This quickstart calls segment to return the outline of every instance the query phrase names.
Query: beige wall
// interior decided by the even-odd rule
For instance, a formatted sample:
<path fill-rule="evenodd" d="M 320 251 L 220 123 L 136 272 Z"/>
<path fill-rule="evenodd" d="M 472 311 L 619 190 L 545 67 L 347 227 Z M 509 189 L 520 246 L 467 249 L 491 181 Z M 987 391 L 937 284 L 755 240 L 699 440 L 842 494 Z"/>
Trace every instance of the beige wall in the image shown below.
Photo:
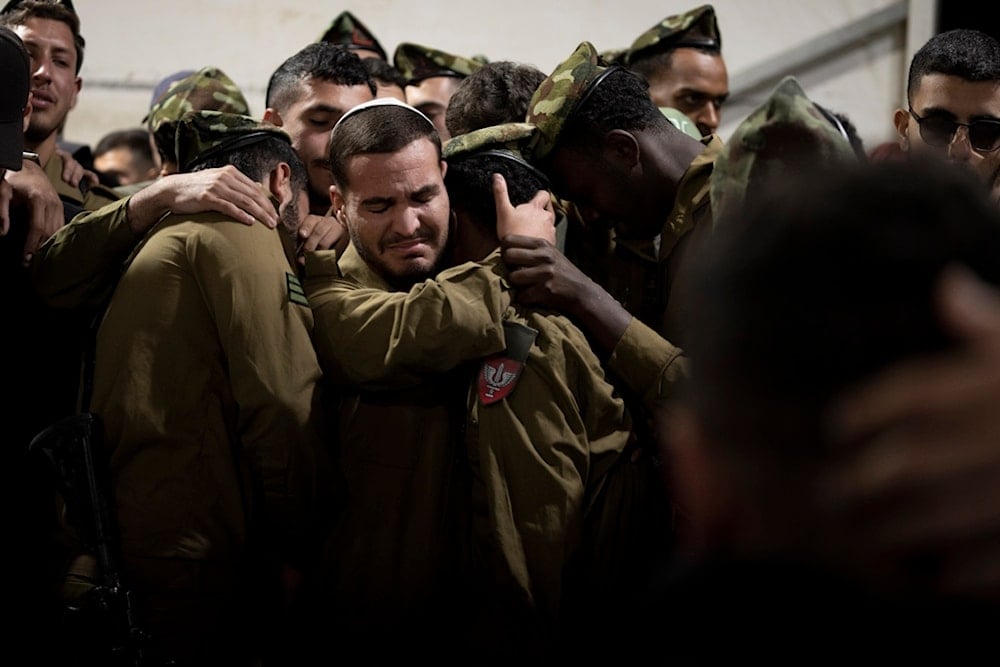
<path fill-rule="evenodd" d="M 483 54 L 492 60 L 514 60 L 533 64 L 549 72 L 583 40 L 592 41 L 600 50 L 626 47 L 636 36 L 666 16 L 695 7 L 697 3 L 645 0 L 503 0 L 441 0 L 409 3 L 391 0 L 337 3 L 304 0 L 76 0 L 88 46 L 81 75 L 84 82 L 77 107 L 70 115 L 65 134 L 67 140 L 94 144 L 107 131 L 140 124 L 156 82 L 175 71 L 213 65 L 223 69 L 245 92 L 255 116 L 262 115 L 265 83 L 281 61 L 323 33 L 336 13 L 349 9 L 373 31 L 390 54 L 400 41 L 418 42 L 465 55 Z M 850 116 L 868 144 L 890 138 L 890 115 L 901 99 L 903 77 L 913 43 L 927 39 L 934 0 L 910 0 L 910 20 L 793 72 L 814 100 Z M 897 2 L 893 0 L 716 0 L 715 6 L 731 77 Z M 725 109 L 720 134 L 726 139 L 735 125 L 769 93 L 776 80 L 746 94 Z"/>

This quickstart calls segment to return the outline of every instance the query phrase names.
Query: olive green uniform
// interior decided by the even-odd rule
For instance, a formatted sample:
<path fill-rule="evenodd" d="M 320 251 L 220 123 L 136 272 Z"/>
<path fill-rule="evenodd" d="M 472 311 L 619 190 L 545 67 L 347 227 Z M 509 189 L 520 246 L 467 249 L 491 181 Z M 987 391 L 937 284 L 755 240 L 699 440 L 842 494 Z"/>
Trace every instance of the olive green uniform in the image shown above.
<path fill-rule="evenodd" d="M 210 213 L 187 217 L 167 216 L 147 237 L 118 284 L 98 332 L 92 409 L 104 418 L 127 582 L 137 591 L 141 614 L 151 630 L 183 654 L 200 651 L 200 642 L 230 642 L 230 646 L 255 646 L 254 604 L 267 582 L 249 573 L 262 550 L 280 551 L 291 559 L 306 540 L 321 429 L 318 388 L 321 372 L 311 343 L 312 315 L 295 276 L 293 242 L 286 231 L 250 226 Z"/>
<path fill-rule="evenodd" d="M 424 558 L 427 544 L 448 544 L 464 557 L 455 535 L 435 536 L 433 530 L 461 530 L 464 524 L 442 525 L 442 508 L 450 507 L 452 520 L 471 521 L 472 539 L 463 567 L 470 567 L 465 597 L 451 597 L 473 644 L 503 650 L 533 642 L 524 633 L 551 632 L 558 614 L 565 568 L 584 541 L 585 515 L 598 500 L 606 473 L 619 458 L 630 438 L 630 420 L 583 335 L 566 318 L 513 308 L 498 252 L 481 264 L 462 264 L 406 292 L 393 292 L 349 247 L 340 263 L 341 281 L 333 256 L 320 253 L 308 260 L 306 287 L 322 336 L 316 341 L 329 378 L 373 391 L 348 392 L 340 430 L 341 457 L 349 495 L 345 520 L 334 540 L 335 573 L 359 595 L 358 580 L 364 576 L 384 587 L 400 584 L 399 563 Z M 635 381 L 634 391 L 654 401 L 683 370 L 678 351 L 636 321 L 623 336 L 623 347 L 612 359 Z M 481 405 L 471 381 L 480 370 L 478 359 L 504 350 L 503 320 L 525 323 L 539 332 L 515 391 L 499 402 Z M 344 550 L 358 546 L 357 530 L 380 535 L 380 541 L 345 557 Z M 413 522 L 394 521 L 395 513 L 419 514 L 431 532 L 420 536 Z M 444 461 L 468 458 L 467 480 L 457 479 Z M 463 450 L 458 448 L 456 422 L 466 425 Z M 406 465 L 419 484 L 399 479 L 398 471 Z M 438 552 L 439 566 L 452 566 L 454 559 Z M 364 422 L 358 417 L 367 410 L 372 418 Z M 438 403 L 459 400 L 444 410 Z M 393 460 L 382 458 L 391 449 Z"/>
<path fill-rule="evenodd" d="M 484 642 L 495 653 L 505 652 L 512 658 L 534 642 L 543 647 L 555 640 L 565 588 L 574 585 L 587 589 L 595 582 L 585 580 L 570 582 L 572 564 L 581 557 L 589 511 L 600 501 L 607 474 L 630 443 L 631 419 L 582 333 L 563 316 L 511 307 L 504 315 L 505 321 L 523 324 L 538 332 L 512 392 L 499 401 L 487 403 L 474 382 L 471 393 L 467 445 L 473 475 L 473 566 L 483 582 L 480 599 L 485 610 L 478 631 L 485 635 Z"/>
<path fill-rule="evenodd" d="M 722 140 L 714 135 L 702 140 L 707 147 L 692 163 L 679 183 L 673 208 L 656 238 L 645 240 L 615 238 L 613 233 L 595 244 L 595 239 L 581 239 L 582 231 L 573 229 L 569 234 L 578 238 L 567 242 L 567 256 L 605 289 L 630 312 L 672 342 L 683 347 L 684 315 L 680 310 L 678 300 L 669 298 L 672 292 L 683 287 L 691 268 L 692 248 L 712 232 L 712 215 L 710 203 L 710 184 L 714 163 L 723 148 Z"/>
<path fill-rule="evenodd" d="M 126 261 L 139 240 L 128 224 L 127 215 L 128 197 L 108 204 L 97 210 L 79 214 L 47 240 L 36 252 L 32 264 L 32 278 L 35 287 L 48 304 L 57 307 L 73 308 L 82 305 L 98 305 L 108 296 Z"/>
<path fill-rule="evenodd" d="M 65 182 L 62 178 L 62 173 L 64 164 L 62 156 L 55 152 L 45 166 L 44 170 L 48 178 L 55 188 L 60 197 L 87 210 L 93 211 L 109 203 L 120 199 L 122 195 L 113 189 L 99 184 L 91 186 L 84 191 L 78 186 L 73 186 Z"/>
<path fill-rule="evenodd" d="M 468 475 L 461 437 L 464 420 L 467 382 L 448 372 L 466 359 L 503 350 L 503 336 L 499 331 L 470 321 L 467 312 L 473 303 L 490 314 L 489 321 L 498 320 L 506 305 L 505 296 L 494 287 L 500 276 L 482 269 L 470 270 L 453 282 L 427 282 L 408 293 L 394 292 L 349 246 L 338 264 L 334 251 L 320 251 L 307 257 L 305 285 L 317 324 L 316 346 L 327 377 L 341 393 L 337 431 L 339 469 L 345 488 L 325 555 L 320 584 L 323 606 L 319 613 L 336 624 L 323 627 L 360 642 L 378 638 L 371 650 L 392 652 L 408 646 L 414 655 L 431 653 L 444 635 L 455 636 L 465 610 L 457 604 L 465 577 L 463 552 L 468 520 Z M 434 330 L 448 335 L 428 337 L 410 323 L 433 318 Z M 472 351 L 460 356 L 455 338 L 475 342 Z"/>

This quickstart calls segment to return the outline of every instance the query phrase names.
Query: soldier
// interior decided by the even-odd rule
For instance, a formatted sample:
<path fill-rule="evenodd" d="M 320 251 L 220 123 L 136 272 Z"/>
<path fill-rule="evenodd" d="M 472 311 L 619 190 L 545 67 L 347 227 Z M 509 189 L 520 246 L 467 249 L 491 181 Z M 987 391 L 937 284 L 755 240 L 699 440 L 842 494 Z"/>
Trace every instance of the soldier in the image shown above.
<path fill-rule="evenodd" d="M 644 77 L 649 85 L 649 95 L 657 106 L 676 109 L 689 117 L 704 136 L 717 132 L 720 122 L 721 109 L 729 95 L 728 73 L 721 51 L 721 38 L 714 9 L 711 5 L 701 5 L 684 13 L 669 16 L 639 36 L 627 50 L 603 53 L 609 62 L 624 65 Z"/>
<path fill-rule="evenodd" d="M 318 628 L 334 628 L 352 641 L 360 641 L 375 662 L 390 656 L 435 656 L 447 663 L 466 654 L 465 553 L 468 531 L 468 475 L 462 442 L 468 372 L 455 370 L 462 360 L 503 351 L 503 328 L 495 327 L 471 340 L 475 353 L 454 358 L 455 338 L 462 338 L 462 318 L 452 318 L 476 305 L 498 321 L 503 308 L 501 292 L 491 287 L 501 276 L 480 267 L 467 271 L 469 280 L 420 286 L 437 272 L 445 251 L 450 219 L 439 133 L 422 113 L 390 97 L 353 108 L 333 129 L 330 158 L 335 185 L 330 195 L 338 218 L 346 224 L 353 240 L 343 254 L 322 251 L 307 256 L 305 287 L 317 321 L 316 344 L 327 378 L 338 390 L 338 465 L 344 480 L 344 494 L 324 557 L 323 578 L 312 589 L 321 594 L 317 615 Z M 394 335 L 392 322 L 376 317 L 404 305 L 412 286 L 423 298 L 405 319 L 436 314 L 447 317 L 439 325 L 450 334 L 425 340 L 429 350 L 410 345 L 413 333 L 426 339 L 408 325 Z M 441 628 L 449 628 L 443 641 Z"/>
<path fill-rule="evenodd" d="M 555 194 L 573 203 L 585 232 L 578 255 L 571 256 L 584 272 L 628 310 L 668 340 L 683 347 L 683 311 L 669 298 L 673 289 L 684 280 L 691 253 L 699 238 L 711 234 L 712 218 L 708 189 L 714 161 L 723 144 L 715 135 L 697 141 L 673 125 L 650 100 L 643 81 L 624 67 L 602 65 L 594 45 L 584 42 L 550 74 L 533 95 L 527 120 L 539 127 L 528 158 L 550 177 Z M 560 260 L 534 244 L 542 264 Z M 566 289 L 553 285 L 550 293 L 565 293 Z M 569 272 L 548 277 L 569 279 Z M 519 254 L 519 261 L 528 261 L 528 254 Z"/>
<path fill-rule="evenodd" d="M 483 65 L 483 61 L 451 54 L 429 47 L 413 43 L 405 42 L 398 45 L 393 58 L 394 65 L 403 75 L 407 82 L 406 95 L 406 102 L 419 110 L 432 120 L 444 141 L 451 137 L 446 124 L 446 114 L 450 99 L 463 79 L 477 70 Z"/>
<path fill-rule="evenodd" d="M 362 60 L 371 59 L 379 59 L 383 61 L 388 61 L 387 53 L 375 36 L 362 22 L 349 11 L 343 11 L 335 17 L 326 31 L 317 41 L 326 42 L 345 47 L 358 55 Z"/>
<path fill-rule="evenodd" d="M 320 216 L 328 215 L 330 207 L 329 189 L 332 184 L 327 155 L 329 136 L 335 123 L 350 108 L 375 97 L 377 87 L 358 56 L 342 47 L 326 42 L 318 42 L 308 45 L 284 61 L 271 76 L 267 87 L 264 120 L 283 128 L 292 138 L 293 146 L 305 163 L 309 172 L 310 212 Z"/>
<path fill-rule="evenodd" d="M 280 566 L 305 563 L 316 459 L 320 452 L 319 367 L 311 341 L 312 316 L 296 276 L 294 232 L 305 213 L 305 169 L 281 129 L 243 116 L 206 111 L 189 113 L 178 123 L 176 156 L 183 171 L 233 164 L 272 195 L 281 226 L 246 225 L 217 213 L 198 215 L 173 214 L 162 218 L 130 260 L 115 289 L 97 333 L 91 409 L 103 418 L 123 557 L 123 577 L 136 594 L 138 613 L 161 653 L 184 664 L 256 664 L 279 616 L 278 578 Z M 81 559 L 71 572 L 70 585 L 85 562 Z"/>
<path fill-rule="evenodd" d="M 29 654 L 43 664 L 67 664 L 68 651 L 51 634 L 62 616 L 58 590 L 66 555 L 58 531 L 59 522 L 51 479 L 28 452 L 32 437 L 52 422 L 72 414 L 76 404 L 75 381 L 79 371 L 78 346 L 73 327 L 81 324 L 75 314 L 47 309 L 34 292 L 24 257 L 26 247 L 33 248 L 37 241 L 31 235 L 43 228 L 56 228 L 80 208 L 62 202 L 38 165 L 24 156 L 24 128 L 30 111 L 30 59 L 19 37 L 10 28 L 0 27 L 0 118 L 0 281 L 4 286 L 0 298 L 5 323 L 0 332 L 0 348 L 6 351 L 3 378 L 5 394 L 0 410 L 3 427 L 2 465 L 6 473 L 4 490 L 7 506 L 4 517 L 16 547 L 10 551 L 11 567 L 20 574 L 13 581 L 12 623 L 7 628 L 12 653 Z M 39 177 L 32 182 L 44 190 L 18 191 L 8 176 L 24 169 L 34 169 Z"/>
<path fill-rule="evenodd" d="M 585 314 L 579 310 L 557 316 L 549 310 L 514 305 L 505 313 L 505 331 L 511 320 L 526 321 L 540 332 L 512 392 L 505 397 L 502 406 L 484 398 L 483 381 L 471 405 L 470 448 L 476 482 L 486 487 L 486 497 L 498 499 L 489 505 L 494 534 L 485 543 L 500 548 L 504 564 L 526 574 L 522 583 L 536 614 L 549 623 L 556 619 L 560 659 L 581 640 L 591 649 L 604 649 L 604 641 L 587 635 L 588 620 L 615 606 L 644 584 L 643 554 L 631 551 L 638 539 L 634 531 L 667 529 L 647 524 L 648 489 L 633 464 L 634 436 L 630 411 L 612 382 L 622 380 L 632 395 L 644 397 L 646 406 L 655 405 L 685 373 L 681 353 L 632 317 L 625 320 L 625 329 L 603 336 L 614 317 L 607 312 Z M 490 174 L 502 175 L 511 204 L 521 204 L 531 194 L 527 184 L 547 188 L 547 179 L 524 161 L 521 152 L 534 130 L 529 124 L 517 123 L 484 128 L 449 140 L 444 152 L 449 165 L 446 180 L 456 218 L 453 244 L 456 250 L 469 246 L 467 237 L 479 238 L 479 252 L 464 256 L 473 259 L 499 246 L 496 216 L 489 192 Z M 575 451 L 576 467 L 548 467 L 545 447 L 557 444 L 559 452 Z M 536 527 L 537 503 L 548 496 L 564 509 L 541 512 L 551 520 Z M 586 331 L 569 322 L 567 314 L 582 322 Z M 484 361 L 483 372 L 496 363 Z M 582 418 L 584 427 L 571 426 Z M 510 447 L 521 439 L 523 447 Z M 562 548 L 540 546 L 562 544 Z"/>
<path fill-rule="evenodd" d="M 69 306 L 102 301 L 125 259 L 148 230 L 167 212 L 192 213 L 214 210 L 252 225 L 258 220 L 272 227 L 278 224 L 271 201 L 256 183 L 231 166 L 190 174 L 172 174 L 142 188 L 121 202 L 80 218 L 40 249 L 40 256 L 33 266 L 36 287 L 52 305 Z M 347 243 L 341 224 L 327 214 L 329 205 L 326 147 L 331 127 L 347 108 L 374 95 L 375 86 L 357 56 L 327 42 L 308 45 L 281 64 L 270 79 L 264 120 L 286 130 L 310 174 L 310 208 L 321 212 L 308 215 L 298 229 L 300 253 Z M 238 87 L 218 68 L 206 67 L 172 84 L 152 108 L 145 121 L 160 134 L 154 139 L 168 161 L 173 156 L 175 124 L 185 112 L 206 106 L 235 111 L 246 109 L 246 101 Z"/>
<path fill-rule="evenodd" d="M 119 198 L 118 193 L 99 184 L 96 174 L 86 171 L 77 162 L 68 163 L 57 149 L 60 129 L 64 126 L 68 113 L 75 107 L 82 83 L 79 73 L 83 59 L 85 42 L 80 33 L 80 21 L 71 4 L 46 0 L 11 0 L 0 13 L 0 24 L 11 28 L 23 41 L 32 60 L 32 115 L 25 138 L 26 149 L 37 154 L 40 164 L 62 199 L 92 211 Z M 28 178 L 31 174 L 26 172 L 20 178 Z"/>
<path fill-rule="evenodd" d="M 519 303 L 549 307 L 571 315 L 587 331 L 586 321 L 575 315 L 584 303 L 616 303 L 657 333 L 656 345 L 684 345 L 686 314 L 672 296 L 688 277 L 696 259 L 698 245 L 713 232 L 709 185 L 714 161 L 723 145 L 716 135 L 697 140 L 679 129 L 651 102 L 642 79 L 624 67 L 603 65 L 593 45 L 585 41 L 541 83 L 530 102 L 527 120 L 538 128 L 527 155 L 549 177 L 556 195 L 572 203 L 576 213 L 567 232 L 566 255 L 542 241 L 511 236 L 502 239 L 503 255 Z M 631 392 L 626 374 L 619 386 L 633 415 L 636 439 L 629 466 L 618 472 L 619 492 L 635 494 L 646 513 L 626 536 L 633 577 L 620 587 L 619 595 L 626 598 L 644 585 L 654 566 L 672 554 L 674 531 L 684 529 L 685 509 L 676 505 L 663 481 L 662 467 L 671 465 L 658 456 L 654 444 L 653 403 L 641 393 Z M 611 338 L 596 339 L 603 352 L 616 355 L 630 341 Z"/>
<path fill-rule="evenodd" d="M 561 612 L 571 569 L 582 579 L 594 562 L 582 556 L 588 501 L 603 484 L 591 485 L 619 458 L 629 438 L 624 412 L 581 334 L 564 320 L 512 310 L 495 241 L 514 222 L 537 221 L 534 230 L 552 240 L 554 233 L 549 193 L 537 191 L 538 179 L 514 178 L 515 201 L 531 200 L 513 208 L 501 188 L 500 204 L 482 202 L 483 186 L 489 194 L 489 173 L 477 169 L 456 180 L 462 196 L 451 232 L 448 221 L 449 198 L 439 179 L 446 170 L 436 151 L 439 138 L 429 120 L 413 108 L 378 99 L 379 105 L 363 105 L 345 116 L 331 139 L 331 162 L 337 183 L 332 199 L 352 234 L 352 244 L 340 259 L 322 252 L 308 257 L 306 287 L 317 321 L 317 346 L 330 380 L 344 391 L 339 442 L 348 494 L 329 551 L 331 580 L 322 588 L 343 617 L 335 623 L 357 635 L 404 632 L 408 650 L 427 651 L 426 625 L 448 620 L 467 641 L 458 651 L 478 648 L 476 660 L 504 661 L 528 645 L 539 651 L 552 649 L 554 625 Z M 635 363 L 649 393 L 659 392 L 680 365 L 676 348 L 638 347 L 619 356 L 619 364 Z M 507 142 L 491 138 L 492 131 L 532 131 L 521 124 L 453 140 L 456 160 Z M 552 467 L 548 456 L 537 454 L 549 442 L 562 442 L 570 460 Z M 471 547 L 475 569 L 470 574 L 464 551 L 470 509 L 476 532 Z M 470 378 L 484 377 L 482 405 L 469 404 Z M 525 391 L 512 394 L 514 371 L 527 360 Z M 614 340 L 640 337 L 627 318 Z M 462 263 L 434 275 L 443 265 L 478 258 L 482 263 Z M 581 585 L 574 601 L 599 588 Z M 537 344 L 527 323 L 541 327 Z M 499 637 L 514 638 L 519 643 L 504 647 Z M 457 254 L 445 258 L 446 238 Z M 563 374 L 579 393 L 556 380 Z M 513 447 L 527 438 L 539 444 Z M 536 405 L 541 394 L 552 403 Z M 432 554 L 417 544 L 435 545 Z"/>

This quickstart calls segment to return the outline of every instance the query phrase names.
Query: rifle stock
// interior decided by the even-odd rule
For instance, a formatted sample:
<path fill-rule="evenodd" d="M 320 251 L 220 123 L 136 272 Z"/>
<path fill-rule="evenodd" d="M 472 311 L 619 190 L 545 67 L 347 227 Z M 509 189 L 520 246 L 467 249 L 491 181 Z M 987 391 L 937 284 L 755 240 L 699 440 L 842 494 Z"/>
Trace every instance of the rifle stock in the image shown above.
<path fill-rule="evenodd" d="M 147 648 L 150 639 L 137 620 L 132 592 L 122 584 L 118 532 L 113 505 L 109 463 L 104 449 L 103 426 L 99 416 L 91 412 L 84 412 L 61 420 L 36 435 L 28 446 L 31 453 L 43 455 L 53 470 L 58 490 L 63 499 L 66 522 L 76 533 L 84 548 L 94 554 L 97 562 L 97 579 L 94 586 L 78 604 L 67 605 L 68 628 L 82 655 L 87 655 L 86 664 L 135 665 L 170 664 L 161 660 L 152 660 Z"/>

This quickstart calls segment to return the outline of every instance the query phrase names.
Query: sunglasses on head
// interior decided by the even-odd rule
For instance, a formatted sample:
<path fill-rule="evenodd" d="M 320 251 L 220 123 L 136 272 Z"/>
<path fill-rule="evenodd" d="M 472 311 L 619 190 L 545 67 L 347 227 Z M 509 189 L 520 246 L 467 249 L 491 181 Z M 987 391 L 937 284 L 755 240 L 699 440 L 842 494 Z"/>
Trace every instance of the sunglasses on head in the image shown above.
<path fill-rule="evenodd" d="M 963 123 L 941 116 L 930 116 L 920 117 L 910 108 L 909 113 L 918 123 L 920 135 L 924 142 L 931 146 L 942 147 L 949 145 L 960 127 L 966 127 L 970 146 L 978 152 L 990 152 L 1000 149 L 1000 120 L 989 120 L 985 119 L 975 120 L 970 123 Z"/>

